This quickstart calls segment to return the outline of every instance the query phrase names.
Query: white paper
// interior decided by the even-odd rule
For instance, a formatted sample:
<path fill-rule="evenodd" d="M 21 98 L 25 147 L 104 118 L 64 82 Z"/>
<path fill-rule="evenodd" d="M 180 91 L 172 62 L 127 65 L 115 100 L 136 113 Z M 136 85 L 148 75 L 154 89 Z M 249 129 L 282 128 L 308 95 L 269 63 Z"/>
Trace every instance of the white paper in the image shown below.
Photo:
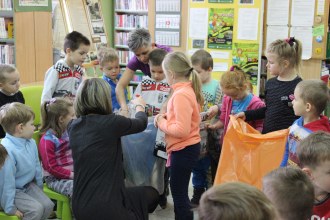
<path fill-rule="evenodd" d="M 324 13 L 325 4 L 325 0 L 318 0 L 317 7 L 317 15 L 323 15 Z"/>
<path fill-rule="evenodd" d="M 289 1 L 287 0 L 268 0 L 267 19 L 267 25 L 286 25 L 288 24 L 289 12 Z"/>
<path fill-rule="evenodd" d="M 155 31 L 155 38 L 156 42 L 162 45 L 175 46 L 180 46 L 180 32 L 178 31 Z"/>
<path fill-rule="evenodd" d="M 189 30 L 189 37 L 192 38 L 196 38 L 205 39 L 207 36 L 207 31 L 208 25 L 207 27 L 208 21 L 208 9 L 206 8 L 192 8 L 190 9 Z"/>
<path fill-rule="evenodd" d="M 214 63 L 213 70 L 215 72 L 223 72 L 228 70 L 228 63 Z"/>
<path fill-rule="evenodd" d="M 180 0 L 156 0 L 156 12 L 179 12 L 181 11 Z"/>
<path fill-rule="evenodd" d="M 229 59 L 229 52 L 213 51 L 211 52 L 210 53 L 213 59 L 217 58 L 220 59 Z"/>
<path fill-rule="evenodd" d="M 305 60 L 310 59 L 312 55 L 312 44 L 313 40 L 312 31 L 312 27 L 292 27 L 290 30 L 290 37 L 294 37 L 302 42 L 302 59 Z"/>
<path fill-rule="evenodd" d="M 162 14 L 156 14 L 156 23 L 155 21 L 156 28 L 173 29 L 180 29 L 180 15 Z"/>
<path fill-rule="evenodd" d="M 309 27 L 313 26 L 314 17 L 315 1 L 316 0 L 293 0 L 292 3 L 291 21 L 291 25 L 294 26 L 309 26 Z"/>
<path fill-rule="evenodd" d="M 238 26 L 237 30 L 238 32 L 237 39 L 244 40 L 257 40 L 258 34 L 259 11 L 259 9 L 257 8 L 240 8 L 238 14 Z"/>
<path fill-rule="evenodd" d="M 289 33 L 288 28 L 288 26 L 267 26 L 267 32 L 266 45 L 268 45 L 274 41 L 278 39 L 283 39 L 288 38 Z"/>

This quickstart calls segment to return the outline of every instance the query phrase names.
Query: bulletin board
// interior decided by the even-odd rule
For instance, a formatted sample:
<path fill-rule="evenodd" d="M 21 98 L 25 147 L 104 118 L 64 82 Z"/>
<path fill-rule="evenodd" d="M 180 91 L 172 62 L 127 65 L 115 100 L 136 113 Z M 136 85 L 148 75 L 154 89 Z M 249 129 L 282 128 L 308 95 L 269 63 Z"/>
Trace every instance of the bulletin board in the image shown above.
<path fill-rule="evenodd" d="M 303 52 L 302 56 L 303 60 L 318 59 L 325 59 L 326 57 L 327 34 L 329 10 L 329 0 L 266 0 L 265 5 L 267 15 L 265 17 L 265 41 L 264 48 L 272 41 L 276 39 L 281 39 L 289 37 L 294 37 L 300 40 L 303 46 Z"/>
<path fill-rule="evenodd" d="M 264 0 L 190 0 L 189 9 L 187 44 L 189 56 L 199 49 L 205 49 L 213 56 L 214 64 L 212 78 L 219 80 L 222 73 L 226 71 L 233 65 L 238 65 L 246 72 L 253 86 L 254 94 L 259 94 L 260 68 L 262 44 L 262 35 Z"/>

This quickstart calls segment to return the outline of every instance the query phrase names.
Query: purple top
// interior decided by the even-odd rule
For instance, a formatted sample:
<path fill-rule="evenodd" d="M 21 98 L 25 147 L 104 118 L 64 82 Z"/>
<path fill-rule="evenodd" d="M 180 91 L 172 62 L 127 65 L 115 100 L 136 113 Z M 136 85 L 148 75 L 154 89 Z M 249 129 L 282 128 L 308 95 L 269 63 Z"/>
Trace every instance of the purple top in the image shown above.
<path fill-rule="evenodd" d="M 135 55 L 129 60 L 129 61 L 127 65 L 128 68 L 134 71 L 139 70 L 140 70 L 146 75 L 151 76 L 149 64 L 144 64 L 144 63 L 139 61 Z M 164 45 L 155 44 L 152 46 L 155 46 L 157 48 L 163 49 L 168 52 L 171 52 L 172 50 L 173 49 L 169 47 Z"/>

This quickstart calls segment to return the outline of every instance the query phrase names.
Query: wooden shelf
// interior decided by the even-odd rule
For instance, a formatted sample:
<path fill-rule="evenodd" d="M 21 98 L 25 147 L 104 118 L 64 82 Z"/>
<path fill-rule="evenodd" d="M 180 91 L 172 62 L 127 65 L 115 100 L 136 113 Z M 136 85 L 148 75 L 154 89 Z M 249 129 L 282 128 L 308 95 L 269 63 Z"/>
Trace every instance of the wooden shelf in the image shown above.
<path fill-rule="evenodd" d="M 128 49 L 129 49 L 127 45 L 115 45 L 115 48 Z"/>
<path fill-rule="evenodd" d="M 128 32 L 133 30 L 137 28 L 122 27 L 115 27 L 115 30 L 118 31 L 127 31 Z"/>
<path fill-rule="evenodd" d="M 115 9 L 115 12 L 118 13 L 133 14 L 144 15 L 148 15 L 148 11 L 139 11 L 131 10 L 119 9 Z"/>

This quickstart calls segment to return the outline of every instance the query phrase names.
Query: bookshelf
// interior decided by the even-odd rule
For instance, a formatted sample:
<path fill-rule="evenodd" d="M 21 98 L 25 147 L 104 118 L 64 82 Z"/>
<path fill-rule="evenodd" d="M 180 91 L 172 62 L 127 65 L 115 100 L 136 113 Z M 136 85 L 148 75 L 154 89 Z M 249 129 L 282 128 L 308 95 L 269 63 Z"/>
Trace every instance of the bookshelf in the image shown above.
<path fill-rule="evenodd" d="M 13 31 L 14 16 L 13 8 L 11 0 L 0 0 L 0 63 L 5 64 L 15 64 L 15 52 L 14 54 L 15 43 Z"/>
<path fill-rule="evenodd" d="M 128 49 L 127 43 L 129 32 L 136 28 L 141 27 L 148 28 L 148 0 L 116 0 L 114 10 L 114 47 L 117 51 L 119 57 L 120 65 L 121 67 L 125 67 L 130 59 L 134 56 L 133 52 Z"/>

